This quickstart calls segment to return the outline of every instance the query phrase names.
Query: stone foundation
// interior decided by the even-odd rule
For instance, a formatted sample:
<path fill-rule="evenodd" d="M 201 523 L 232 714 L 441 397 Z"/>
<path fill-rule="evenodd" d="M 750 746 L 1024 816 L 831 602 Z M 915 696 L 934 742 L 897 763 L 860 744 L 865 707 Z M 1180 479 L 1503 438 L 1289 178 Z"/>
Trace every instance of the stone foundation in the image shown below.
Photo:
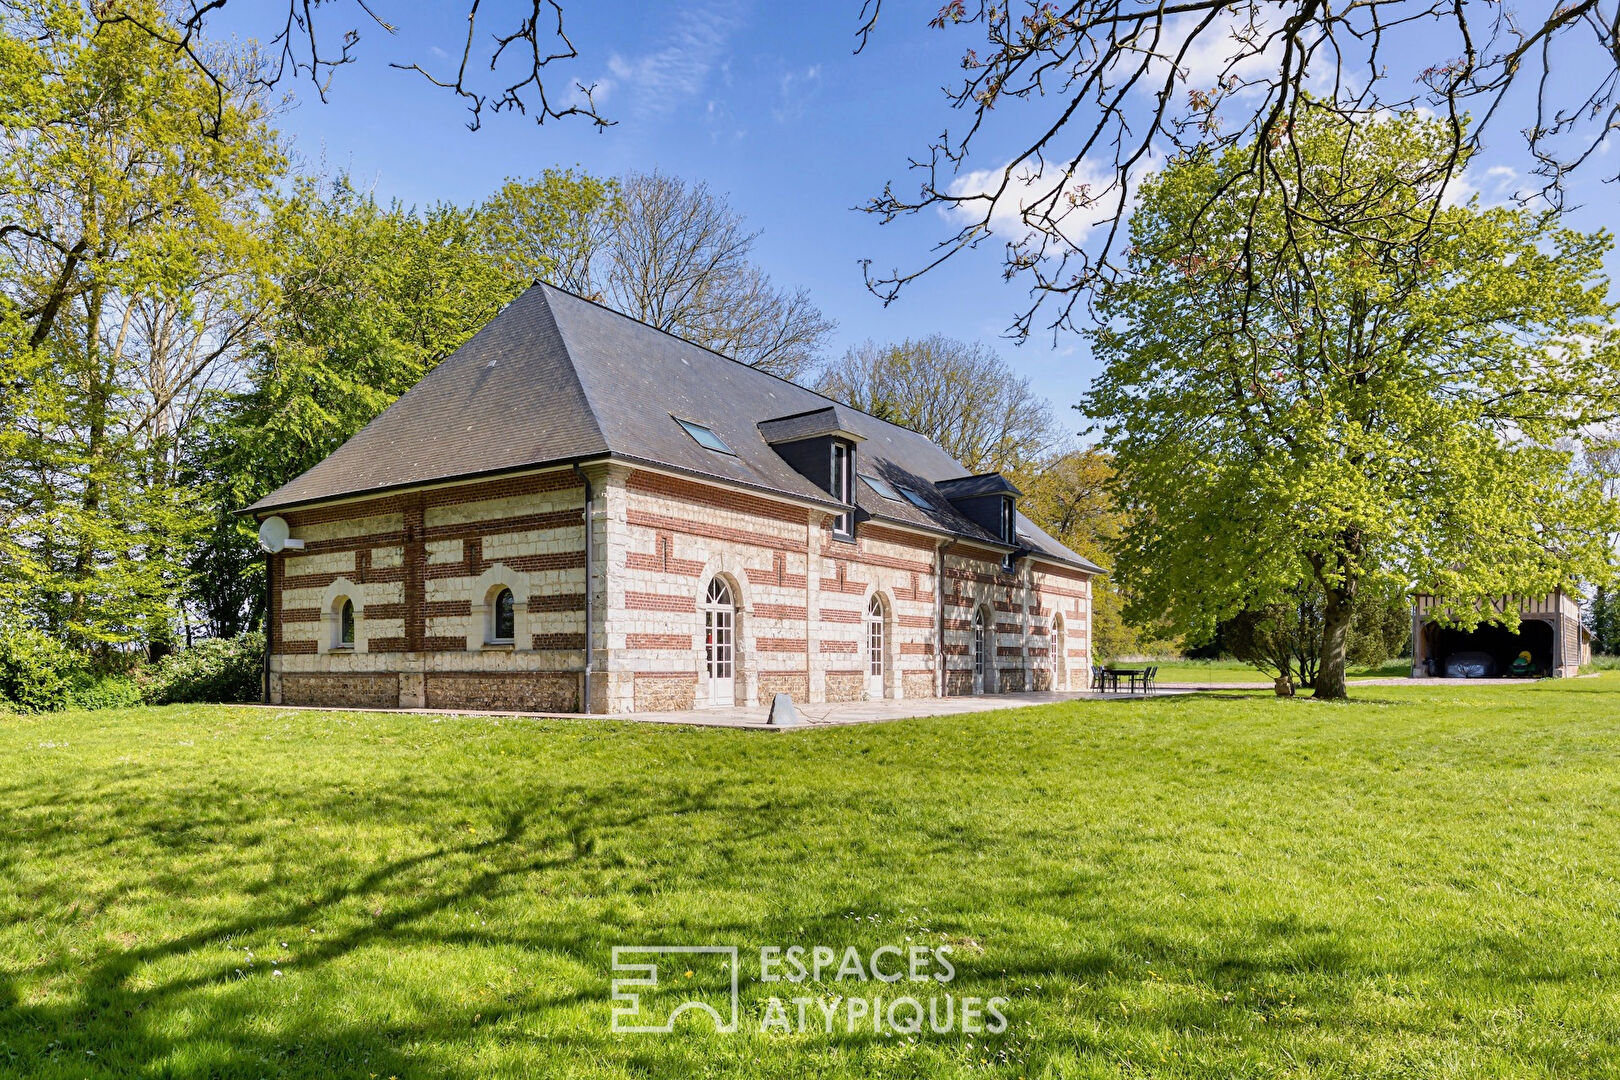
<path fill-rule="evenodd" d="M 909 699 L 935 697 L 935 684 L 933 674 L 926 672 L 907 672 L 902 675 L 902 685 L 904 697 Z"/>
<path fill-rule="evenodd" d="M 661 674 L 639 673 L 634 676 L 633 699 L 635 712 L 689 710 L 695 708 L 698 678 L 695 674 Z"/>
<path fill-rule="evenodd" d="M 399 703 L 399 678 L 393 674 L 301 674 L 286 673 L 279 677 L 282 704 L 360 707 L 397 707 Z"/>
<path fill-rule="evenodd" d="M 825 700 L 829 703 L 863 701 L 865 697 L 864 677 L 858 672 L 828 672 L 825 678 Z"/>
<path fill-rule="evenodd" d="M 425 679 L 426 707 L 439 709 L 504 710 L 550 712 L 579 712 L 580 676 L 575 673 L 551 672 L 515 672 L 496 674 L 470 673 L 428 674 Z"/>
<path fill-rule="evenodd" d="M 773 701 L 776 694 L 785 693 L 797 704 L 809 703 L 809 678 L 807 673 L 773 673 L 765 672 L 758 676 L 761 704 L 768 705 Z"/>

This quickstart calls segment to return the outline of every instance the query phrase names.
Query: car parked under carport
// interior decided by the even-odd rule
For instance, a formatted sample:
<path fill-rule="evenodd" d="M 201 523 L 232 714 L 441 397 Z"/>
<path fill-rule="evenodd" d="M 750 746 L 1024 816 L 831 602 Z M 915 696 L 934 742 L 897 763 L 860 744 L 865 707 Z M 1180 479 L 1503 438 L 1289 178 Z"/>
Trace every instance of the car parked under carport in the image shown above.
<path fill-rule="evenodd" d="M 1566 677 L 1575 675 L 1590 656 L 1590 635 L 1581 623 L 1579 600 L 1560 589 L 1541 600 L 1507 601 L 1498 605 L 1500 612 L 1517 603 L 1519 620 L 1516 630 L 1499 623 L 1482 623 L 1468 632 L 1443 625 L 1435 619 L 1442 608 L 1433 596 L 1419 595 L 1414 603 L 1413 676 L 1465 678 L 1502 677 L 1512 673 L 1514 660 L 1524 651 L 1530 654 L 1533 675 L 1540 677 Z"/>

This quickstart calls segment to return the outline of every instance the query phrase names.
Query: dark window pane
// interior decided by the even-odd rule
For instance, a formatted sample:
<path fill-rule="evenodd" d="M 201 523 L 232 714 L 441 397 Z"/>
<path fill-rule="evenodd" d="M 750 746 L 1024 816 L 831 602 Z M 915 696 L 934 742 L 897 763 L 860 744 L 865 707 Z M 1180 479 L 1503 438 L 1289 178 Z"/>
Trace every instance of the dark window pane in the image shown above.
<path fill-rule="evenodd" d="M 512 640 L 515 634 L 515 616 L 514 597 L 511 589 L 503 589 L 496 598 L 494 636 L 496 640 L 503 641 Z"/>

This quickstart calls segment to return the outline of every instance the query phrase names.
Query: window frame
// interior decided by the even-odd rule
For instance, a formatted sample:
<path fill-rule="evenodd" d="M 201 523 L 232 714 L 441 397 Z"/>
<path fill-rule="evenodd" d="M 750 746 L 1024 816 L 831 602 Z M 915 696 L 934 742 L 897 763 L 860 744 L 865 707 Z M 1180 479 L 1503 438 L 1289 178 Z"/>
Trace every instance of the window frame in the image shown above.
<path fill-rule="evenodd" d="M 912 488 L 902 486 L 898 488 L 903 498 L 909 503 L 920 510 L 933 512 L 934 506 L 921 493 Z"/>
<path fill-rule="evenodd" d="M 671 414 L 671 418 L 701 447 L 710 451 L 736 457 L 736 453 L 714 429 L 698 422 L 680 418 Z M 709 443 L 706 439 L 712 440 L 713 446 Z"/>
<path fill-rule="evenodd" d="M 842 440 L 835 439 L 831 443 L 829 465 L 831 481 L 831 493 L 836 500 L 853 508 L 836 516 L 832 523 L 832 534 L 835 539 L 850 541 L 855 540 L 854 491 L 855 467 L 855 451 L 852 445 Z"/>

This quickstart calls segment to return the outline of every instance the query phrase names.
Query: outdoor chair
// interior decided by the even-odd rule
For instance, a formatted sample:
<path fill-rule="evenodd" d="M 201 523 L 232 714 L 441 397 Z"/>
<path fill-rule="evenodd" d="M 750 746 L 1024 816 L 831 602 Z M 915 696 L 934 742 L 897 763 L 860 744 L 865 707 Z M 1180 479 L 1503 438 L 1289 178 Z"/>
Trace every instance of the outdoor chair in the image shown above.
<path fill-rule="evenodd" d="M 1092 677 L 1091 690 L 1095 692 L 1107 692 L 1107 677 L 1102 665 L 1092 665 Z"/>

